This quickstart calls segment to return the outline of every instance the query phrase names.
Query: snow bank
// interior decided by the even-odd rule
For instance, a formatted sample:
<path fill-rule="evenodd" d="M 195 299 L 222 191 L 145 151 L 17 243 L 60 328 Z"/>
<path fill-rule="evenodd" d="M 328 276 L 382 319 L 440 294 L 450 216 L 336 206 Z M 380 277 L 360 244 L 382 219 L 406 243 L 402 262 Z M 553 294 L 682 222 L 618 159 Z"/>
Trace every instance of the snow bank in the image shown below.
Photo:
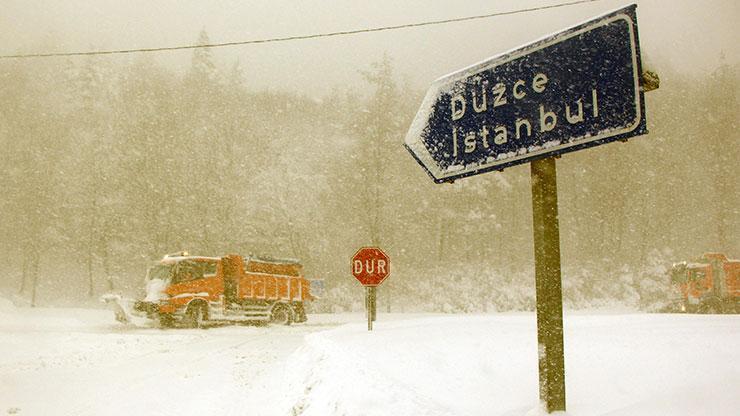
<path fill-rule="evenodd" d="M 77 329 L 90 330 L 94 328 L 106 330 L 116 326 L 113 319 L 113 314 L 110 310 L 96 309 L 68 308 L 34 308 L 27 306 L 17 306 L 12 302 L 0 297 L 0 333 L 7 331 L 31 332 L 36 331 L 56 331 Z"/>
<path fill-rule="evenodd" d="M 373 332 L 368 332 L 362 314 L 310 315 L 308 324 L 288 326 L 228 326 L 199 330 L 131 329 L 114 323 L 111 311 L 17 307 L 0 313 L 0 413 L 20 408 L 20 414 L 91 415 L 168 414 L 191 415 L 329 416 L 426 415 L 474 416 L 478 415 L 543 416 L 538 400 L 538 387 L 535 315 L 531 313 L 476 315 L 380 315 Z M 715 315 L 606 314 L 581 313 L 565 315 L 566 385 L 568 416 L 731 415 L 740 407 L 740 362 L 737 358 L 737 347 L 740 343 L 740 315 Z"/>
<path fill-rule="evenodd" d="M 294 355 L 292 367 L 301 375 L 290 383 L 293 413 L 306 416 L 317 415 L 488 415 L 497 410 L 522 415 L 537 403 L 536 346 L 528 334 L 535 328 L 528 316 L 510 316 L 503 320 L 484 316 L 443 316 L 390 322 L 380 321 L 372 333 L 368 332 L 365 324 L 352 324 L 333 330 L 309 335 L 303 348 Z"/>
<path fill-rule="evenodd" d="M 282 399 L 283 414 L 326 415 L 535 415 L 543 414 L 538 404 L 535 318 L 530 314 L 516 315 L 446 316 L 388 322 L 382 315 L 373 332 L 369 334 L 364 324 L 353 324 L 307 336 L 305 345 L 291 357 L 288 392 Z M 566 316 L 565 333 L 568 416 L 608 415 L 612 416 L 730 414 L 740 407 L 740 397 L 735 392 L 740 383 L 740 367 L 735 349 L 740 342 L 740 316 L 628 315 L 578 315 Z"/>

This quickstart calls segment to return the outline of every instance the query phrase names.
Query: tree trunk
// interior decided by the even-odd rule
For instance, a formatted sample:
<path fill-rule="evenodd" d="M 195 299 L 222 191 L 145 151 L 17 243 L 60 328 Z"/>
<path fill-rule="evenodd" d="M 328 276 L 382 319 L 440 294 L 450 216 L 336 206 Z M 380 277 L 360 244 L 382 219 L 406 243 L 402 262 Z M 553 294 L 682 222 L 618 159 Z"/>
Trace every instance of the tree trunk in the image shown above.
<path fill-rule="evenodd" d="M 437 260 L 441 267 L 443 260 L 445 256 L 447 235 L 447 228 L 445 223 L 446 219 L 444 216 L 440 216 L 439 219 L 438 253 Z"/>
<path fill-rule="evenodd" d="M 107 239 L 104 243 L 104 247 L 102 255 L 102 264 L 108 287 L 108 291 L 113 291 L 114 289 L 113 277 L 111 276 L 110 267 L 110 258 L 108 246 L 108 242 Z"/>
<path fill-rule="evenodd" d="M 88 297 L 92 297 L 93 295 L 94 288 L 93 273 L 93 255 L 91 251 L 88 251 L 87 256 L 87 263 L 88 285 Z"/>
<path fill-rule="evenodd" d="M 23 249 L 22 258 L 23 256 L 22 268 L 21 281 L 18 293 L 21 294 L 24 292 L 25 288 L 26 281 L 28 273 L 29 262 L 27 249 Z"/>
<path fill-rule="evenodd" d="M 34 252 L 31 259 L 31 270 L 32 286 L 31 301 L 30 306 L 35 308 L 36 304 L 37 292 L 39 272 L 39 257 L 40 257 L 38 253 Z"/>
<path fill-rule="evenodd" d="M 92 208 L 90 212 L 90 218 L 89 235 L 87 249 L 87 262 L 88 284 L 88 297 L 92 297 L 94 292 L 93 269 L 93 254 L 95 238 L 95 226 L 96 222 L 95 219 L 97 212 L 96 205 L 96 201 L 93 197 L 92 204 Z"/>
<path fill-rule="evenodd" d="M 732 176 L 732 172 L 726 172 L 728 166 L 731 164 L 728 162 L 726 167 L 722 162 L 718 168 L 717 176 L 715 180 L 717 216 L 716 224 L 717 234 L 717 250 L 724 253 L 730 254 L 730 245 L 728 235 L 730 224 L 728 220 L 728 213 L 731 209 L 728 202 L 732 194 L 731 187 L 727 183 Z"/>

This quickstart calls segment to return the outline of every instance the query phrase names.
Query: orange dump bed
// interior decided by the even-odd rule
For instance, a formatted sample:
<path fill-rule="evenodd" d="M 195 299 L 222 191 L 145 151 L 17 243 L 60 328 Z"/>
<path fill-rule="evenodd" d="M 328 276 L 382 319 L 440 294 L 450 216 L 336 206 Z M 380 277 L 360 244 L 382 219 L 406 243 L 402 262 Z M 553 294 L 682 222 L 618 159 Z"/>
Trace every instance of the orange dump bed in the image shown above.
<path fill-rule="evenodd" d="M 728 295 L 732 297 L 740 297 L 740 261 L 731 260 L 724 264 L 724 269 L 726 280 Z"/>
<path fill-rule="evenodd" d="M 245 262 L 241 256 L 228 256 L 237 264 L 238 297 L 242 299 L 269 300 L 298 301 L 311 300 L 309 281 L 302 276 L 302 264 L 292 261 L 270 260 L 247 258 Z"/>
<path fill-rule="evenodd" d="M 242 300 L 291 301 L 303 301 L 315 299 L 310 295 L 310 283 L 302 274 L 302 265 L 294 261 L 268 260 L 251 258 L 232 254 L 221 258 L 193 256 L 189 257 L 169 258 L 164 259 L 162 264 L 177 264 L 174 278 L 165 291 L 169 296 L 180 299 L 171 303 L 187 303 L 193 296 L 201 297 L 210 301 L 217 301 L 224 293 L 231 278 L 236 284 L 235 296 Z M 194 273 L 194 276 L 183 277 L 183 273 Z"/>
<path fill-rule="evenodd" d="M 297 277 L 301 276 L 302 265 L 298 263 L 290 263 L 270 262 L 263 260 L 259 260 L 249 259 L 245 267 L 245 272 L 269 274 L 287 276 L 292 276 Z"/>

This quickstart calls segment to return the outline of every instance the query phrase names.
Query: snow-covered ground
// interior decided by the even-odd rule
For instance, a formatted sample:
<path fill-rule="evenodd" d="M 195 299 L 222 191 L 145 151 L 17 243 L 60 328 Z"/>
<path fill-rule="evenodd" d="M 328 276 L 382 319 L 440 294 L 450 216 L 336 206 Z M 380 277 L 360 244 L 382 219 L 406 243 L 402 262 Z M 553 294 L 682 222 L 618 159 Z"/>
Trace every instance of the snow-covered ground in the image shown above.
<path fill-rule="evenodd" d="M 310 315 L 308 323 L 286 327 L 226 326 L 203 330 L 128 328 L 113 322 L 112 312 L 102 310 L 14 308 L 6 302 L 0 304 L 0 414 L 37 415 L 258 415 L 524 415 L 536 408 L 538 396 L 536 329 L 534 314 L 448 315 L 380 315 L 372 333 L 368 333 L 362 314 Z M 566 377 L 568 414 L 573 416 L 610 415 L 734 415 L 740 407 L 740 359 L 740 316 L 576 313 L 565 316 Z"/>

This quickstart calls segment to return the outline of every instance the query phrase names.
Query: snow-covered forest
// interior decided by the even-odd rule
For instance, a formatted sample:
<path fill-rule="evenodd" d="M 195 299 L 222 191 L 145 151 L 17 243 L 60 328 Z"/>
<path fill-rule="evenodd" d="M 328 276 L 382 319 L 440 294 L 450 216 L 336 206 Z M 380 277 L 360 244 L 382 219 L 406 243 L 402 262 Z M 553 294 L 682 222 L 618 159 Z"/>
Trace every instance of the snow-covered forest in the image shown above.
<path fill-rule="evenodd" d="M 736 173 L 740 154 L 740 49 L 737 44 L 740 1 L 501 0 L 299 1 L 68 0 L 64 2 L 5 0 L 0 13 L 0 270 L 0 415 L 276 415 L 583 416 L 728 415 L 740 409 L 740 361 L 736 360 L 740 333 L 740 182 Z M 362 288 L 385 278 L 377 290 Z"/>
<path fill-rule="evenodd" d="M 534 294 L 529 167 L 521 166 L 444 185 L 434 185 L 401 144 L 424 91 L 411 86 L 386 55 L 362 72 L 363 86 L 338 86 L 324 95 L 268 90 L 250 85 L 250 61 L 236 60 L 225 66 L 216 65 L 209 49 L 195 49 L 184 76 L 172 71 L 147 54 L 112 61 L 104 57 L 0 61 L 0 183 L 2 187 L 0 233 L 1 291 L 18 302 L 38 305 L 93 304 L 101 293 L 114 290 L 130 293 L 140 290 L 146 266 L 166 253 L 181 250 L 208 255 L 235 253 L 297 258 L 304 263 L 306 276 L 325 279 L 327 296 L 313 307 L 322 311 L 361 310 L 363 294 L 349 272 L 349 259 L 361 245 L 380 244 L 393 259 L 392 277 L 380 288 L 380 310 L 457 312 L 534 309 Z M 737 178 L 740 67 L 721 60 L 711 74 L 684 72 L 658 60 L 651 65 L 661 78 L 661 89 L 646 94 L 649 135 L 569 155 L 558 160 L 559 201 L 565 303 L 570 308 L 615 304 L 651 310 L 671 295 L 665 270 L 671 262 L 689 259 L 709 250 L 738 255 L 740 193 Z M 210 42 L 204 30 L 197 42 Z"/>

